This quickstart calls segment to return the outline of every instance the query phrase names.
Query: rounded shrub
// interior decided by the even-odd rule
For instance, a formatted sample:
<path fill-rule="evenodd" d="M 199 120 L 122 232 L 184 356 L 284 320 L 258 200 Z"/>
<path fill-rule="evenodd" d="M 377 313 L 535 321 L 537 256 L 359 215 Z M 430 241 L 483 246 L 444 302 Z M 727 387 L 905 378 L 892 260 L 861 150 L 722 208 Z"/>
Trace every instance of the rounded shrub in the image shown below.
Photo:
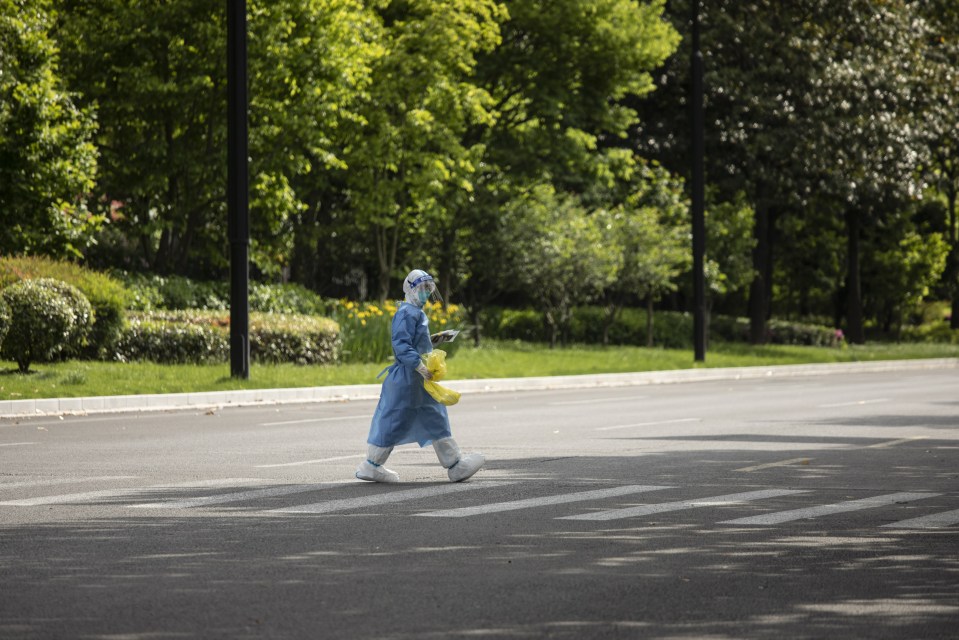
<path fill-rule="evenodd" d="M 0 345 L 2 345 L 4 338 L 9 330 L 11 318 L 9 308 L 1 296 L 0 297 Z"/>
<path fill-rule="evenodd" d="M 58 280 L 72 285 L 81 291 L 94 310 L 94 321 L 84 345 L 78 348 L 78 352 L 68 354 L 86 357 L 103 357 L 118 337 L 124 321 L 124 311 L 127 305 L 129 294 L 121 282 L 105 274 L 85 268 L 75 263 L 36 256 L 0 257 L 0 288 L 24 280 L 46 278 Z"/>
<path fill-rule="evenodd" d="M 67 349 L 78 348 L 92 325 L 93 312 L 89 303 L 80 291 L 64 282 L 43 278 L 34 280 L 25 280 L 3 289 L 2 297 L 10 312 L 10 326 L 0 349 L 0 356 L 16 361 L 21 372 L 27 372 L 32 363 L 46 361 Z"/>
<path fill-rule="evenodd" d="M 252 315 L 250 325 L 250 354 L 253 361 L 268 363 L 332 364 L 338 361 L 340 350 L 339 327 L 336 322 L 328 318 L 309 316 L 300 314 L 292 315 L 257 314 Z"/>
<path fill-rule="evenodd" d="M 198 364 L 226 360 L 229 355 L 228 333 L 214 324 L 205 324 L 161 317 L 153 317 L 151 313 L 132 314 L 113 348 L 113 358 L 122 361 L 132 361 L 143 360 L 166 364 Z"/>
<path fill-rule="evenodd" d="M 164 310 L 132 313 L 114 350 L 114 358 L 121 361 L 144 360 L 170 364 L 226 362 L 229 357 L 229 314 L 220 311 L 182 310 Z M 250 355 L 253 361 L 267 363 L 329 364 L 337 362 L 340 357 L 341 343 L 338 324 L 332 319 L 298 314 L 287 315 L 251 313 L 249 329 Z"/>

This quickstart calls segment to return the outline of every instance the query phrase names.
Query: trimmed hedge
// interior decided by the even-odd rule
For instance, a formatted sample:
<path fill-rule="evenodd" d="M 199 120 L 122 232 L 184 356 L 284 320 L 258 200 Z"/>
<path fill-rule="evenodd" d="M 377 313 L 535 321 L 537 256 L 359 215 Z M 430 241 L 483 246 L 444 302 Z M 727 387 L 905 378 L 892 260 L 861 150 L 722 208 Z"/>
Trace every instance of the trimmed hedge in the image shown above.
<path fill-rule="evenodd" d="M 85 344 L 75 355 L 87 357 L 101 357 L 105 355 L 119 335 L 124 319 L 124 313 L 128 300 L 128 294 L 122 283 L 105 274 L 88 269 L 74 263 L 54 260 L 38 256 L 0 257 L 0 289 L 23 280 L 50 278 L 70 284 L 80 290 L 93 308 L 95 319 Z"/>
<path fill-rule="evenodd" d="M 0 345 L 2 345 L 4 339 L 10 327 L 11 319 L 10 309 L 0 294 Z"/>
<path fill-rule="evenodd" d="M 548 334 L 542 314 L 535 310 L 492 309 L 483 314 L 483 335 L 492 338 L 538 342 L 548 342 Z M 840 346 L 843 342 L 842 333 L 829 327 L 778 320 L 768 322 L 768 343 L 819 346 Z M 692 348 L 693 316 L 687 312 L 655 311 L 653 317 L 653 346 L 664 348 Z M 637 308 L 623 308 L 609 329 L 609 344 L 646 346 L 646 310 Z M 569 340 L 574 343 L 601 344 L 605 313 L 601 306 L 575 307 L 569 330 Z M 709 330 L 711 339 L 732 342 L 749 342 L 749 319 L 714 315 L 710 320 Z"/>
<path fill-rule="evenodd" d="M 328 318 L 300 315 L 277 315 L 253 314 L 250 323 L 250 351 L 252 360 L 267 363 L 277 363 L 290 362 L 298 364 L 331 364 L 339 360 L 340 349 L 339 330 L 338 324 Z"/>
<path fill-rule="evenodd" d="M 16 361 L 21 372 L 27 372 L 32 363 L 46 361 L 60 354 L 79 348 L 92 326 L 94 314 L 91 306 L 81 292 L 73 286 L 58 280 L 41 278 L 24 280 L 5 288 L 2 293 L 3 300 L 9 309 L 10 319 L 9 329 L 0 346 L 0 356 Z"/>
<path fill-rule="evenodd" d="M 814 346 L 840 346 L 844 341 L 843 335 L 841 331 L 825 326 L 778 320 L 772 319 L 767 324 L 767 342 L 771 344 L 780 344 Z M 749 342 L 750 336 L 750 321 L 746 318 L 736 318 L 719 316 L 711 320 L 710 329 L 710 336 L 723 340 L 737 342 Z"/>
<path fill-rule="evenodd" d="M 118 273 L 130 293 L 129 309 L 138 311 L 167 310 L 228 310 L 230 305 L 230 287 L 227 281 L 196 281 L 182 277 Z M 324 300 L 317 294 L 299 284 L 263 284 L 250 282 L 249 301 L 251 310 L 266 313 L 286 314 L 331 315 L 332 303 Z"/>
<path fill-rule="evenodd" d="M 948 321 L 940 321 L 919 326 L 904 326 L 902 329 L 902 338 L 909 342 L 926 342 L 948 344 L 959 344 L 959 329 L 951 329 Z"/>
<path fill-rule="evenodd" d="M 115 349 L 114 360 L 147 360 L 163 363 L 205 363 L 226 361 L 229 356 L 229 315 L 223 312 L 209 311 L 157 311 L 131 313 L 128 325 L 123 331 Z M 338 324 L 327 318 L 299 315 L 280 315 L 253 313 L 250 319 L 250 348 L 251 360 L 266 363 L 329 364 L 338 362 L 340 349 Z"/>

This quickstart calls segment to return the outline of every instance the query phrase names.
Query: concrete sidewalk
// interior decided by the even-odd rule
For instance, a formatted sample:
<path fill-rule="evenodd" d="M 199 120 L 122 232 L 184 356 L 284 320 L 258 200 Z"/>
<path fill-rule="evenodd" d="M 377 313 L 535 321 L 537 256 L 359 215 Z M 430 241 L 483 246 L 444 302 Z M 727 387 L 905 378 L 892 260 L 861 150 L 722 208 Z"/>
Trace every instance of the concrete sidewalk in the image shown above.
<path fill-rule="evenodd" d="M 443 384 L 464 394 L 479 393 L 632 386 L 708 381 L 857 373 L 959 368 L 959 358 L 934 359 L 729 368 L 691 369 L 626 373 L 543 377 L 460 380 L 447 381 Z M 0 418 L 69 414 L 210 409 L 223 407 L 299 403 L 328 402 L 375 399 L 379 396 L 380 384 L 209 392 L 21 400 L 0 400 Z"/>

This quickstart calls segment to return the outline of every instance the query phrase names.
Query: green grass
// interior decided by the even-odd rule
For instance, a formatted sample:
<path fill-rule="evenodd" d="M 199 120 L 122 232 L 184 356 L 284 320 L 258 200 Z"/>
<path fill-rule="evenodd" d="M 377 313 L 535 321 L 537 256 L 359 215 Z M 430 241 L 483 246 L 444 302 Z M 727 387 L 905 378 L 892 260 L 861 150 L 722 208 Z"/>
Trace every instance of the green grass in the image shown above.
<path fill-rule="evenodd" d="M 449 363 L 449 379 L 543 376 L 681 369 L 697 367 L 728 367 L 948 357 L 959 357 L 959 345 L 927 344 L 874 344 L 841 349 L 791 346 L 754 347 L 740 344 L 713 344 L 707 353 L 705 365 L 694 363 L 691 351 L 632 347 L 602 347 L 582 346 L 551 350 L 542 345 L 517 342 L 494 342 L 477 349 L 463 344 Z M 0 400 L 215 391 L 266 388 L 284 388 L 377 383 L 376 377 L 386 364 L 345 364 L 329 366 L 252 365 L 249 381 L 229 377 L 229 365 L 161 365 L 150 363 L 118 363 L 79 361 L 33 365 L 34 372 L 25 375 L 17 372 L 14 363 L 0 361 Z"/>

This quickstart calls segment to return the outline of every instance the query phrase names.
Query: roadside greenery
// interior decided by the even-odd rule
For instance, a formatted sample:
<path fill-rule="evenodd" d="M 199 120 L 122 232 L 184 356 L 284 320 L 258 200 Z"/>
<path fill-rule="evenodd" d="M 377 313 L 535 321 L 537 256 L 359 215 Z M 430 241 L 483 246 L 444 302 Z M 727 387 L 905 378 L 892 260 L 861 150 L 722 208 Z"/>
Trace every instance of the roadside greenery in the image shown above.
<path fill-rule="evenodd" d="M 302 366 L 290 364 L 252 366 L 250 380 L 231 379 L 228 364 L 192 365 L 162 365 L 145 362 L 130 363 L 74 361 L 45 364 L 29 375 L 18 374 L 14 363 L 0 361 L 0 400 L 190 392 L 364 384 L 374 384 L 385 363 Z M 703 365 L 693 365 L 689 351 L 639 347 L 603 347 L 575 345 L 562 349 L 549 349 L 547 344 L 507 341 L 488 341 L 479 349 L 466 344 L 449 364 L 449 380 L 587 374 L 699 368 Z M 707 358 L 706 367 L 729 367 L 947 357 L 959 357 L 959 345 L 881 345 L 851 346 L 845 349 L 786 346 L 762 346 L 715 344 Z"/>
<path fill-rule="evenodd" d="M 378 360 L 387 348 L 377 318 L 412 266 L 435 273 L 445 298 L 461 306 L 442 316 L 469 328 L 474 346 L 522 326 L 522 334 L 557 346 L 580 342 L 681 346 L 692 295 L 687 197 L 690 0 L 249 0 L 251 310 L 287 316 L 324 316 L 341 325 L 335 347 L 301 319 L 258 331 L 271 336 L 257 358 Z M 924 338 L 950 342 L 959 328 L 958 127 L 959 12 L 952 1 L 798 0 L 791 2 L 718 0 L 701 5 L 703 51 L 707 73 L 707 299 L 713 339 L 822 344 L 844 340 Z M 114 358 L 118 357 L 220 358 L 223 328 L 127 313 L 227 309 L 226 122 L 226 5 L 204 0 L 132 1 L 0 0 L 0 255 L 66 258 L 102 271 L 97 274 L 66 263 L 3 261 L 0 287 L 46 276 L 76 286 L 93 307 L 94 326 L 79 344 L 42 357 Z M 947 328 L 924 327 L 912 317 L 928 301 L 948 302 Z M 503 327 L 488 320 L 505 307 Z"/>

